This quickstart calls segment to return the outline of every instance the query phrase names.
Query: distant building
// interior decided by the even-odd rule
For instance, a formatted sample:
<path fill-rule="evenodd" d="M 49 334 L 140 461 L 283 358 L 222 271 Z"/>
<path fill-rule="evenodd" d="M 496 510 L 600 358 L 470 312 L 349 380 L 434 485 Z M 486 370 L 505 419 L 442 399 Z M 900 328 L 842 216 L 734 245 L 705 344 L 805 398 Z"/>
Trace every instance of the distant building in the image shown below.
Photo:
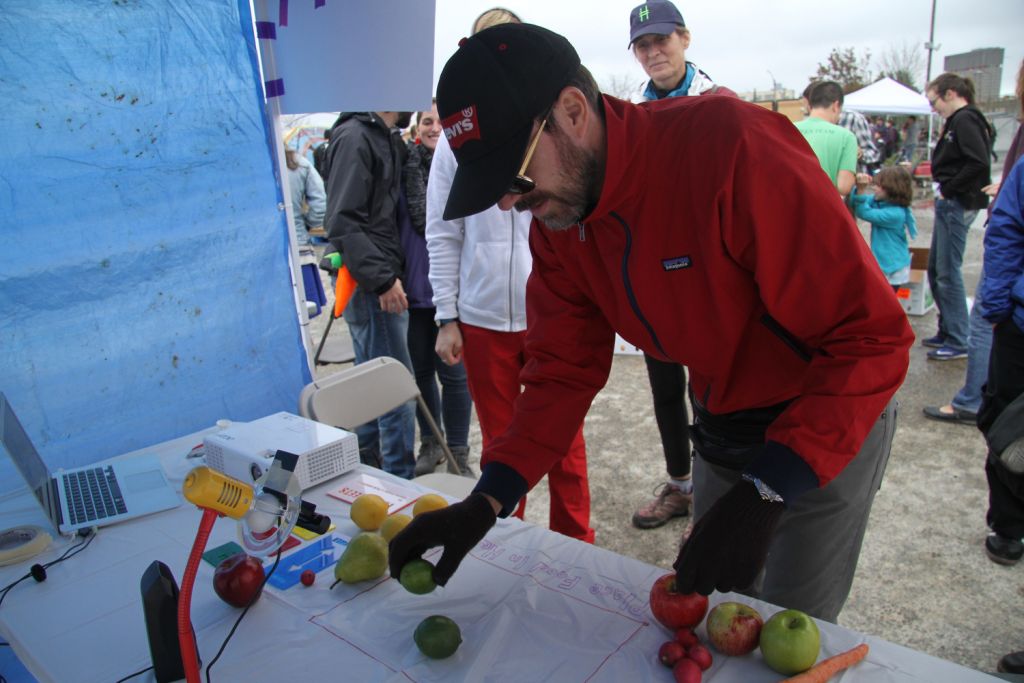
<path fill-rule="evenodd" d="M 993 103 L 999 100 L 1004 56 L 1004 48 L 983 48 L 964 53 L 946 56 L 944 60 L 944 71 L 952 72 L 964 77 L 969 77 L 974 83 L 976 91 L 976 98 L 979 103 Z"/>
<path fill-rule="evenodd" d="M 774 90 L 770 89 L 760 90 L 756 90 L 739 93 L 739 97 L 744 100 L 755 102 L 769 101 L 788 100 L 796 98 L 796 94 L 792 89 L 786 88 L 779 88 Z"/>

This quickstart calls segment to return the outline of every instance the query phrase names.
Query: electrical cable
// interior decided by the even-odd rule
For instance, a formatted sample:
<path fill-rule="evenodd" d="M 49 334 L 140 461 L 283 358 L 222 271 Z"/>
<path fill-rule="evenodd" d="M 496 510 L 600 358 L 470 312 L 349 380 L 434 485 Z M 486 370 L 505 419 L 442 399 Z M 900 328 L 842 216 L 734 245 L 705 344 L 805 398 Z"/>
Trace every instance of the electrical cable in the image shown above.
<path fill-rule="evenodd" d="M 117 680 L 116 683 L 124 683 L 124 682 L 141 675 L 153 669 L 154 669 L 153 665 L 136 672 Z"/>
<path fill-rule="evenodd" d="M 46 572 L 45 570 L 72 557 L 87 548 L 96 535 L 95 530 L 84 530 L 87 534 L 86 540 L 79 542 L 65 550 L 63 554 L 57 558 L 44 564 L 33 564 L 28 573 L 0 590 L 0 606 L 10 590 L 23 581 L 30 578 L 34 578 L 38 582 L 43 582 L 46 578 Z"/>
<path fill-rule="evenodd" d="M 266 574 L 260 588 L 254 595 L 250 602 L 244 609 L 237 619 L 214 657 L 206 667 L 206 683 L 211 683 L 210 671 L 212 667 L 219 659 L 233 635 L 250 608 L 261 594 L 267 582 L 278 566 L 281 558 L 281 549 L 276 550 L 276 558 L 271 568 Z"/>

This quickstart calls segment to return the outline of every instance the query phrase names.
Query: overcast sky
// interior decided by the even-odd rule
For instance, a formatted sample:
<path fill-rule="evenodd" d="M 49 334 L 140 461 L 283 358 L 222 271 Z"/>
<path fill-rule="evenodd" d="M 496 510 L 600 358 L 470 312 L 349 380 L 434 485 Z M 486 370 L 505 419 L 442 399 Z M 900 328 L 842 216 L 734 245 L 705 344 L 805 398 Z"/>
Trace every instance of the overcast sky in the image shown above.
<path fill-rule="evenodd" d="M 736 91 L 771 90 L 772 80 L 799 93 L 833 48 L 853 47 L 859 57 L 870 49 L 873 74 L 880 69 L 878 58 L 893 48 L 917 48 L 922 54 L 919 86 L 923 84 L 929 34 L 932 0 L 771 0 L 684 0 L 676 2 L 693 37 L 686 57 L 710 74 L 715 81 Z M 535 23 L 565 35 L 575 46 L 584 64 L 589 67 L 602 87 L 608 88 L 613 79 L 639 82 L 645 76 L 627 47 L 629 13 L 639 0 L 436 0 L 434 84 L 460 38 L 469 33 L 474 18 L 500 2 L 530 23 Z M 979 48 L 1002 47 L 1005 51 L 1001 92 L 1011 96 L 1015 87 L 1015 77 L 1024 55 L 1024 0 L 936 0 L 935 43 L 931 74 L 933 78 L 943 71 L 943 57 Z"/>

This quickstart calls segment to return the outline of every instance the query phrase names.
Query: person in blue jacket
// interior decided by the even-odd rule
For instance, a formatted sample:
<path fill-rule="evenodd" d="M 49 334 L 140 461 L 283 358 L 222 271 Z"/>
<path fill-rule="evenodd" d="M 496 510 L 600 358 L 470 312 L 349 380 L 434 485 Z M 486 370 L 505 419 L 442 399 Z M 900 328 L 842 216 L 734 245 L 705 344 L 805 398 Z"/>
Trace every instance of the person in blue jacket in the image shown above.
<path fill-rule="evenodd" d="M 855 215 L 871 224 L 871 250 L 894 291 L 909 281 L 911 259 L 908 244 L 908 235 L 911 240 L 917 236 L 916 222 L 910 207 L 913 195 L 913 183 L 909 172 L 901 166 L 889 166 L 882 169 L 873 177 L 866 174 L 858 174 L 856 188 L 852 198 Z"/>
<path fill-rule="evenodd" d="M 993 326 L 993 341 L 990 354 L 988 379 L 978 414 L 978 427 L 991 443 L 991 432 L 1004 411 L 1024 394 L 1024 158 L 1020 158 L 1002 185 L 992 212 L 984 240 L 984 282 L 982 286 L 982 314 Z M 986 520 L 991 532 L 984 543 L 988 557 L 999 564 L 1010 565 L 1018 563 L 1024 552 L 1024 437 L 1015 440 L 998 453 L 990 448 L 985 467 L 989 488 L 989 507 Z"/>

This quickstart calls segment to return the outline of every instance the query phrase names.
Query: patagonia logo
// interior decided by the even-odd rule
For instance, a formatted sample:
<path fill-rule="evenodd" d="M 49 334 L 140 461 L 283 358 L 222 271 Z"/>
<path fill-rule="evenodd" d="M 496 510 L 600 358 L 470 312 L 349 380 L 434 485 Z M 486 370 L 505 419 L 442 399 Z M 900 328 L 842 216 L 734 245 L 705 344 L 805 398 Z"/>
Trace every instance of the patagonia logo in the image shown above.
<path fill-rule="evenodd" d="M 446 137 L 452 149 L 457 149 L 467 141 L 481 139 L 475 106 L 469 106 L 442 120 L 442 126 Z"/>
<path fill-rule="evenodd" d="M 666 271 L 671 271 L 681 269 L 689 268 L 692 264 L 690 256 L 682 256 L 663 260 L 662 261 L 663 269 Z"/>

